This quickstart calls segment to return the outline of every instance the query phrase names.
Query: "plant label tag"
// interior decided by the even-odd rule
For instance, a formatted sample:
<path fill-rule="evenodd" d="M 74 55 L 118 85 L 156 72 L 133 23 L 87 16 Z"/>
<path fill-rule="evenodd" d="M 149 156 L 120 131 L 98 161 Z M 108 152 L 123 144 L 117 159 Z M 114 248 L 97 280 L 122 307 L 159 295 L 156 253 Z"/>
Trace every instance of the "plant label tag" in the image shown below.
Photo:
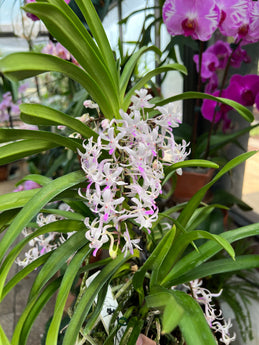
<path fill-rule="evenodd" d="M 108 285 L 107 293 L 104 301 L 102 310 L 100 314 L 100 319 L 108 335 L 109 333 L 109 328 L 112 318 L 113 314 L 117 308 L 118 307 L 118 303 L 116 299 L 115 299 L 110 285 Z M 121 320 L 123 320 L 123 315 L 120 311 L 117 319 L 115 322 L 115 326 L 120 325 L 120 327 L 117 331 L 114 341 L 114 345 L 119 345 L 120 341 L 121 340 L 126 329 L 126 325 L 125 322 L 121 323 Z M 86 286 L 89 286 L 90 284 L 94 279 L 100 272 L 101 271 L 97 271 L 97 272 L 90 276 L 86 281 Z M 97 296 L 95 299 L 95 303 L 97 303 Z"/>

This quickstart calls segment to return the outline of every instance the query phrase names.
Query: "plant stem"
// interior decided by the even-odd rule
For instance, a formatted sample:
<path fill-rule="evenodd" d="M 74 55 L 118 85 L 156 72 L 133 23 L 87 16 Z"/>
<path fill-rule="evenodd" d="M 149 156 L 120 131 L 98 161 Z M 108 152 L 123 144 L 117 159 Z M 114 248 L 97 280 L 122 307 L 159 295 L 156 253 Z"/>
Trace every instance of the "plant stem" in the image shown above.
<path fill-rule="evenodd" d="M 197 139 L 197 135 L 198 121 L 200 113 L 200 99 L 196 99 L 196 102 L 194 112 L 194 121 L 192 135 L 192 150 L 191 155 L 193 159 L 195 157 L 196 145 Z M 201 90 L 201 73 L 202 59 L 202 55 L 204 48 L 204 44 L 201 40 L 200 42 L 199 59 L 199 66 L 198 79 L 197 92 L 200 92 Z"/>
<path fill-rule="evenodd" d="M 242 40 L 241 38 L 235 45 L 228 59 L 226 67 L 224 73 L 221 85 L 219 92 L 219 96 L 220 98 L 222 94 L 226 83 L 229 70 L 231 61 L 232 58 L 234 53 L 240 44 Z M 209 154 L 210 148 L 210 141 L 212 133 L 215 123 L 217 110 L 218 106 L 218 101 L 217 103 L 214 110 L 213 119 L 212 119 L 208 135 L 206 150 L 204 155 L 204 159 L 207 159 Z"/>

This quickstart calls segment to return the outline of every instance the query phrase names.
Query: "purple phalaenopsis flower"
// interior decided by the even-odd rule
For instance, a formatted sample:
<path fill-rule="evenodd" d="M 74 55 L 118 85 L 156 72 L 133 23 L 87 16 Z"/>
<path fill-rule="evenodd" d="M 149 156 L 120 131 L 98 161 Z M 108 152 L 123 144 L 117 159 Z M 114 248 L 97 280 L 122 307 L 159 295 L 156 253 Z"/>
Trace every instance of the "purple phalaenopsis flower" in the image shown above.
<path fill-rule="evenodd" d="M 215 30 L 216 30 L 219 22 L 219 17 L 220 13 L 218 7 L 216 7 L 214 0 L 208 0 L 204 2 L 197 0 L 185 0 L 184 2 L 181 0 L 166 0 L 163 7 L 163 20 L 165 24 L 170 35 L 174 36 L 179 35 L 190 36 L 194 39 L 198 39 L 202 41 L 208 41 Z"/>
<path fill-rule="evenodd" d="M 207 53 L 211 53 L 215 55 L 218 59 L 219 63 L 218 67 L 219 69 L 223 69 L 226 67 L 228 59 L 231 54 L 232 51 L 230 47 L 229 43 L 225 42 L 221 40 L 218 40 L 215 44 L 211 45 L 206 51 Z"/>
<path fill-rule="evenodd" d="M 258 41 L 259 37 L 259 26 L 258 22 L 259 14 L 259 5 L 258 1 L 246 0 L 220 0 L 216 2 L 218 7 L 219 7 L 221 15 L 220 19 L 219 28 L 222 34 L 226 36 L 233 36 L 237 40 L 242 40 L 242 44 L 252 43 Z"/>
<path fill-rule="evenodd" d="M 232 109 L 231 108 L 231 107 L 225 104 L 221 103 L 222 104 L 217 104 L 217 101 L 212 100 L 208 99 L 205 99 L 202 104 L 201 111 L 203 117 L 211 122 L 214 120 L 214 124 L 220 121 L 223 121 L 223 127 L 226 128 L 229 124 L 228 118 L 226 116 L 227 112 Z M 221 95 L 222 97 L 229 98 L 225 90 L 224 89 Z M 215 96 L 219 96 L 219 90 L 217 90 L 211 95 Z"/>
<path fill-rule="evenodd" d="M 201 75 L 202 78 L 205 79 L 211 78 L 215 72 L 218 67 L 219 69 L 219 61 L 216 55 L 212 53 L 208 52 L 204 52 L 202 55 Z M 194 55 L 193 59 L 196 64 L 197 72 L 199 72 L 199 55 L 197 54 L 195 55 Z"/>
<path fill-rule="evenodd" d="M 226 90 L 227 94 L 227 97 L 235 101 L 236 101 L 245 106 L 253 106 L 255 103 L 258 110 L 259 108 L 259 76 L 257 75 L 247 75 L 243 76 L 239 75 L 233 75 L 230 80 L 229 86 Z"/>
<path fill-rule="evenodd" d="M 251 62 L 251 60 L 246 51 L 239 46 L 235 49 L 235 50 L 232 56 L 231 57 L 230 63 L 234 68 L 238 68 L 240 67 L 242 62 L 249 63 Z"/>

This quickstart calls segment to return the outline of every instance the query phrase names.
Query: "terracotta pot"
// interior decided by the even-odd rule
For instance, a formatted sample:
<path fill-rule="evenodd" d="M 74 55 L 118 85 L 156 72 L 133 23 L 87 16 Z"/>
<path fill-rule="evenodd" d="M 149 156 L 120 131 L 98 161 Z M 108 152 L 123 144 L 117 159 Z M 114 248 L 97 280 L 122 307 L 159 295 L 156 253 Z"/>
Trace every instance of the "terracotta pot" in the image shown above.
<path fill-rule="evenodd" d="M 207 170 L 202 171 L 188 170 L 183 170 L 183 174 L 182 175 L 178 175 L 177 178 L 176 187 L 172 197 L 175 202 L 182 202 L 190 200 L 190 198 L 211 180 L 214 172 L 214 169 L 209 169 Z M 211 193 L 207 193 L 204 198 L 203 201 L 208 201 Z"/>
<path fill-rule="evenodd" d="M 2 165 L 4 166 L 0 166 L 0 181 L 4 181 L 7 180 L 9 173 L 9 166 L 7 165 Z"/>

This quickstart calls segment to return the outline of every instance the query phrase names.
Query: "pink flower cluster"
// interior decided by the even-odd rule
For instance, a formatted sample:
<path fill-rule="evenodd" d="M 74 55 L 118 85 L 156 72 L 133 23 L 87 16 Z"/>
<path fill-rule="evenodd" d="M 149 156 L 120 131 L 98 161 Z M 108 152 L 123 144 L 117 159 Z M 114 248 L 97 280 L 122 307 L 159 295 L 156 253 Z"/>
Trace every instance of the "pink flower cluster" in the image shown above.
<path fill-rule="evenodd" d="M 149 232 L 153 222 L 158 219 L 158 208 L 155 201 L 162 192 L 161 181 L 164 177 L 163 165 L 170 165 L 184 160 L 189 153 L 186 149 L 186 143 L 178 144 L 174 141 L 173 128 L 179 126 L 179 115 L 175 110 L 172 104 L 155 108 L 160 114 L 150 119 L 143 109 L 154 107 L 149 101 L 152 98 L 144 88 L 136 92 L 138 96 L 133 96 L 129 114 L 120 110 L 121 120 L 102 120 L 101 128 L 97 142 L 93 143 L 93 137 L 84 143 L 85 152 L 79 152 L 82 168 L 85 172 L 88 183 L 87 189 L 79 191 L 80 195 L 85 197 L 90 208 L 97 216 L 93 221 L 86 219 L 85 224 L 87 228 L 86 237 L 90 242 L 90 246 L 94 249 L 94 256 L 100 247 L 110 240 L 110 256 L 115 257 L 120 246 L 120 242 L 124 238 L 122 251 L 126 254 L 129 250 L 132 254 L 134 246 L 138 247 L 139 240 L 130 240 L 130 233 L 134 225 Z"/>
<path fill-rule="evenodd" d="M 19 115 L 20 113 L 19 106 L 20 102 L 14 103 L 13 100 L 11 93 L 12 92 L 7 92 L 3 94 L 1 103 L 0 104 L 0 122 L 4 122 L 9 121 L 9 118 L 10 114 L 13 115 Z"/>
<path fill-rule="evenodd" d="M 250 0 L 208 0 L 204 1 L 196 0 L 166 0 L 163 7 L 163 19 L 169 33 L 174 36 L 177 35 L 191 36 L 193 39 L 197 39 L 203 41 L 208 41 L 216 29 L 219 29 L 222 34 L 226 36 L 231 36 L 238 40 L 242 39 L 243 44 L 252 43 L 258 41 L 259 37 L 259 2 Z"/>
<path fill-rule="evenodd" d="M 49 41 L 47 45 L 43 48 L 41 52 L 47 54 L 59 57 L 60 58 L 71 62 L 77 65 L 79 65 L 77 61 L 76 60 L 65 47 L 58 42 L 56 43 L 51 42 L 53 41 Z"/>
<path fill-rule="evenodd" d="M 28 17 L 29 18 L 34 21 L 38 21 L 39 19 L 37 16 L 28 12 L 26 14 Z M 26 0 L 25 2 L 26 4 L 31 3 L 33 3 L 37 1 L 35 0 Z M 71 0 L 64 0 L 65 2 L 65 3 L 69 4 Z"/>

